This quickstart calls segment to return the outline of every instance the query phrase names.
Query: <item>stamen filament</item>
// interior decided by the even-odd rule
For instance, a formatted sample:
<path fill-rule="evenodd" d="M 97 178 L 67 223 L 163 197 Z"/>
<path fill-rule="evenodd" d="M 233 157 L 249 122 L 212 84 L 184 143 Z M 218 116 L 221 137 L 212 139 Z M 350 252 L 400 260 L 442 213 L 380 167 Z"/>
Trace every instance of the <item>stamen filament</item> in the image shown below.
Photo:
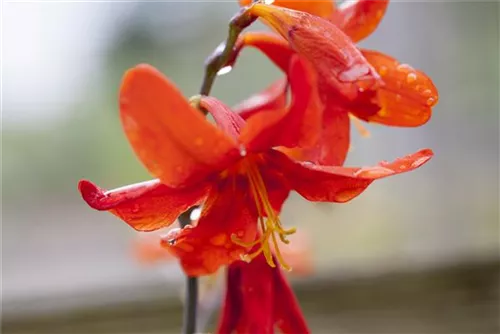
<path fill-rule="evenodd" d="M 286 263 L 280 251 L 276 234 L 284 244 L 290 244 L 287 236 L 296 232 L 296 228 L 285 229 L 270 202 L 265 184 L 261 174 L 255 162 L 248 156 L 242 163 L 249 181 L 250 190 L 255 201 L 261 233 L 261 237 L 254 241 L 246 243 L 240 240 L 234 235 L 230 237 L 235 244 L 248 248 L 252 248 L 259 244 L 260 248 L 249 254 L 245 254 L 241 259 L 249 262 L 261 253 L 265 256 L 267 262 L 271 267 L 275 267 L 273 256 L 270 245 L 272 244 L 278 262 L 284 270 L 291 270 L 290 266 Z"/>

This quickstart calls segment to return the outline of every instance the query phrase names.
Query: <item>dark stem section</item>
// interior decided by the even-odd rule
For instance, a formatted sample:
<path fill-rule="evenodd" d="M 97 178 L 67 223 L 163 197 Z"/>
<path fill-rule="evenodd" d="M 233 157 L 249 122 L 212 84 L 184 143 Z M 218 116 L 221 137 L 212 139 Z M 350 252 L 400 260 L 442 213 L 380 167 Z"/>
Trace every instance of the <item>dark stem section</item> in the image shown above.
<path fill-rule="evenodd" d="M 194 334 L 196 331 L 197 307 L 198 299 L 198 279 L 195 277 L 186 277 L 186 298 L 184 306 L 184 310 L 183 329 L 182 334 Z M 178 218 L 181 228 L 183 228 L 191 223 L 190 215 L 195 206 L 179 216 Z"/>

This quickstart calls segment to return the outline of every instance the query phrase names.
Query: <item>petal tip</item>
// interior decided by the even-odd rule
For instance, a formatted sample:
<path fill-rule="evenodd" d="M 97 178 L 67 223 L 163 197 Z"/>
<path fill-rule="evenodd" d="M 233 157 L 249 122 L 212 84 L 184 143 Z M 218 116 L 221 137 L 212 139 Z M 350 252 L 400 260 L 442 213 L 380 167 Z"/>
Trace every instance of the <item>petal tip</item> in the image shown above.
<path fill-rule="evenodd" d="M 82 197 L 87 204 L 91 207 L 97 210 L 104 210 L 99 204 L 100 199 L 104 198 L 104 194 L 103 190 L 91 182 L 87 180 L 80 180 L 78 184 L 78 189 L 80 192 Z"/>

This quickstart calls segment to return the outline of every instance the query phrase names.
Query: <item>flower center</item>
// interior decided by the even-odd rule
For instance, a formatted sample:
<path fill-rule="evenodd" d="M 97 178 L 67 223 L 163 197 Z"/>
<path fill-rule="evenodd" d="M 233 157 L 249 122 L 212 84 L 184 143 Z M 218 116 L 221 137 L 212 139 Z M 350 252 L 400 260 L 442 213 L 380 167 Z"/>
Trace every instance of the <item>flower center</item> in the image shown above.
<path fill-rule="evenodd" d="M 258 220 L 261 232 L 261 236 L 253 242 L 249 243 L 242 242 L 234 235 L 231 237 L 233 242 L 244 247 L 252 247 L 259 246 L 252 253 L 243 255 L 242 260 L 249 262 L 262 252 L 265 257 L 267 262 L 271 267 L 275 267 L 272 250 L 274 250 L 277 260 L 283 269 L 287 270 L 291 270 L 290 266 L 286 263 L 280 251 L 278 243 L 278 237 L 284 244 L 289 244 L 289 240 L 287 240 L 287 236 L 296 232 L 296 228 L 286 230 L 281 223 L 278 215 L 271 205 L 265 184 L 256 162 L 250 157 L 242 160 L 242 166 L 249 181 L 249 185 L 254 199 L 258 215 Z"/>

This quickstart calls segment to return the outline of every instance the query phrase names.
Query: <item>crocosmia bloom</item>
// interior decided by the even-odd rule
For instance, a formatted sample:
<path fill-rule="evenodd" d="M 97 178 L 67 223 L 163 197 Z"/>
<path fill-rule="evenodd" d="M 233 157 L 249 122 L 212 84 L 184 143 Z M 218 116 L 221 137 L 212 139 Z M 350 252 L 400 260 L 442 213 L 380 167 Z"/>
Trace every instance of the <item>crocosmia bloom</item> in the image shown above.
<path fill-rule="evenodd" d="M 236 333 L 241 334 L 255 333 L 264 334 L 273 334 L 276 327 L 284 334 L 303 334 L 310 333 L 297 301 L 280 268 L 273 268 L 268 265 L 264 256 L 259 255 L 249 264 L 239 261 L 230 265 L 227 271 L 227 283 L 226 294 L 217 333 L 222 334 Z"/>
<path fill-rule="evenodd" d="M 120 116 L 124 131 L 136 155 L 156 179 L 108 191 L 100 188 L 86 180 L 80 181 L 79 188 L 84 200 L 94 209 L 108 211 L 120 218 L 133 228 L 140 231 L 151 231 L 171 225 L 180 213 L 195 205 L 203 205 L 197 225 L 172 230 L 162 244 L 179 259 L 187 275 L 196 276 L 214 273 L 220 267 L 241 259 L 249 261 L 262 254 L 272 268 L 278 263 L 289 269 L 280 252 L 279 242 L 288 243 L 287 236 L 294 232 L 293 228 L 285 228 L 279 217 L 279 212 L 290 191 L 295 190 L 307 200 L 329 202 L 346 202 L 356 197 L 375 180 L 415 169 L 431 159 L 432 151 L 425 149 L 390 163 L 382 163 L 373 167 L 355 168 L 317 165 L 313 163 L 296 161 L 280 149 L 285 148 L 306 147 L 317 140 L 319 118 L 311 114 L 318 108 L 310 108 L 316 101 L 314 72 L 308 70 L 308 64 L 297 56 L 291 59 L 288 68 L 291 98 L 285 107 L 273 111 L 253 110 L 244 118 L 213 97 L 202 96 L 190 101 L 183 97 L 177 88 L 157 70 L 148 65 L 140 65 L 126 72 L 120 91 Z M 202 108 L 212 115 L 216 124 L 209 123 L 197 108 Z M 276 252 L 274 260 L 270 244 Z"/>

